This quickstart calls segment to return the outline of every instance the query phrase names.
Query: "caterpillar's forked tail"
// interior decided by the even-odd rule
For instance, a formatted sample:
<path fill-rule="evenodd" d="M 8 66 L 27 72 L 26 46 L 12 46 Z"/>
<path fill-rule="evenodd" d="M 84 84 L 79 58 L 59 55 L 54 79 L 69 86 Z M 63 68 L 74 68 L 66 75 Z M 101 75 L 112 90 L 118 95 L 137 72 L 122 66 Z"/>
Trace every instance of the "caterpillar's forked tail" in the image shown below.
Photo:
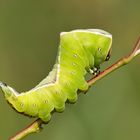
<path fill-rule="evenodd" d="M 11 106 L 12 104 L 12 106 L 15 110 L 19 112 L 23 112 L 24 107 L 23 109 L 22 105 L 22 98 L 20 101 L 18 98 L 19 96 L 17 95 L 20 95 L 16 90 L 4 83 L 0 82 L 0 87 L 2 90 L 6 99 Z"/>
<path fill-rule="evenodd" d="M 17 96 L 18 94 L 18 92 L 17 92 L 11 87 L 4 83 L 0 81 L 0 87 L 2 90 L 6 99 L 8 100 L 8 98 Z"/>

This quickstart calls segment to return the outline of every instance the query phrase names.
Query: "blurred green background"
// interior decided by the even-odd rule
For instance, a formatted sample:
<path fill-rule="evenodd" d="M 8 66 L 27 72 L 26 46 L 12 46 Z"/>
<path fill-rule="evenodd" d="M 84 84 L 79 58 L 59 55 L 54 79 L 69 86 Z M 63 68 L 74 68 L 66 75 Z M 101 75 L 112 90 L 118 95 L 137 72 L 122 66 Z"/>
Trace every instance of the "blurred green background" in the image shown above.
<path fill-rule="evenodd" d="M 103 29 L 113 34 L 113 51 L 111 60 L 102 67 L 102 69 L 110 65 L 117 59 L 126 54 L 130 51 L 137 38 L 140 33 L 140 0 L 69 0 L 39 0 L 0 0 L 0 80 L 5 82 L 19 91 L 25 91 L 30 89 L 33 87 L 46 76 L 54 64 L 59 42 L 59 33 L 62 31 L 68 31 L 81 28 L 98 28 Z M 52 118 L 52 121 L 47 125 L 43 125 L 44 128 L 42 132 L 28 136 L 25 140 L 72 140 L 139 140 L 140 138 L 140 59 L 139 55 L 132 63 L 116 71 L 95 84 L 90 90 L 87 95 L 80 94 L 79 99 L 76 104 L 72 105 L 66 104 L 66 110 L 61 114 L 55 113 Z M 35 120 L 21 115 L 12 110 L 10 106 L 6 102 L 0 90 L 0 140 L 6 140 L 17 132 L 33 121 Z"/>

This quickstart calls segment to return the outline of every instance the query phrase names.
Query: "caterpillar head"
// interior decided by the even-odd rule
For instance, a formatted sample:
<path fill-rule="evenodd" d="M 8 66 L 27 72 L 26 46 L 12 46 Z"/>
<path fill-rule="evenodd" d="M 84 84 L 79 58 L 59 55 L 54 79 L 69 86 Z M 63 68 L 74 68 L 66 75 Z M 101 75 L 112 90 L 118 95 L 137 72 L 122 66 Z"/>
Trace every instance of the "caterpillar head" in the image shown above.
<path fill-rule="evenodd" d="M 108 61 L 110 59 L 111 53 L 112 36 L 111 34 L 103 30 L 98 29 L 94 29 L 92 30 L 88 30 L 90 31 L 94 34 L 97 34 L 95 35 L 99 37 L 96 39 L 96 47 L 95 47 L 96 49 L 94 53 L 94 57 L 95 61 L 94 59 L 95 64 L 93 64 L 97 67 L 102 63 L 105 61 Z"/>

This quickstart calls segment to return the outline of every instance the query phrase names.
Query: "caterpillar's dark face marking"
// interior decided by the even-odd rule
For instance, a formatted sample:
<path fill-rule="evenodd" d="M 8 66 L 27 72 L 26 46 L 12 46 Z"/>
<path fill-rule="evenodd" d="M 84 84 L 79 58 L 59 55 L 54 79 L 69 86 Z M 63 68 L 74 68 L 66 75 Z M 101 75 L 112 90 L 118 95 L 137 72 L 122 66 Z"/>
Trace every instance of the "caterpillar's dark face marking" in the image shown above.
<path fill-rule="evenodd" d="M 108 61 L 110 59 L 111 55 L 111 49 L 110 49 L 106 57 L 105 61 Z"/>
<path fill-rule="evenodd" d="M 64 110 L 66 101 L 73 103 L 77 100 L 77 91 L 80 90 L 85 91 L 89 88 L 84 76 L 88 72 L 94 74 L 95 76 L 99 74 L 99 65 L 110 58 L 110 51 L 112 40 L 111 34 L 99 29 L 89 29 L 87 30 L 76 30 L 69 32 L 65 32 L 61 33 L 60 38 L 60 45 L 57 59 L 56 63 L 53 68 L 53 69 L 46 78 L 42 81 L 34 88 L 29 91 L 21 93 L 22 94 L 17 93 L 14 89 L 0 82 L 0 86 L 5 94 L 6 99 L 12 106 L 16 110 L 21 113 L 23 113 L 29 116 L 38 117 L 42 119 L 45 122 L 49 121 L 51 117 L 51 113 L 55 110 L 61 112 Z"/>

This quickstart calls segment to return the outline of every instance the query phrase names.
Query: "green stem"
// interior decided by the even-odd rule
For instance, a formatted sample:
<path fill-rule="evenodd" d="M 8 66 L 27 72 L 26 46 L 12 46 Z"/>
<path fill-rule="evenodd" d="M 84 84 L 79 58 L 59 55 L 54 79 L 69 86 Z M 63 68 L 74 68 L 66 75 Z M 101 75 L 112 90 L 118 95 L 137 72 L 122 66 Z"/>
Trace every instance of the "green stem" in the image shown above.
<path fill-rule="evenodd" d="M 105 70 L 100 73 L 100 74 L 95 77 L 94 77 L 88 81 L 89 86 L 93 85 L 96 82 L 109 74 L 115 70 L 129 63 L 133 58 L 139 54 L 140 54 L 140 47 L 139 49 L 140 43 L 140 37 L 139 37 L 133 49 L 130 54 L 122 58 L 115 63 L 111 66 Z M 19 140 L 32 133 L 38 132 L 41 128 L 41 126 L 43 123 L 43 121 L 39 119 L 36 120 L 31 124 L 11 138 L 8 140 Z"/>

